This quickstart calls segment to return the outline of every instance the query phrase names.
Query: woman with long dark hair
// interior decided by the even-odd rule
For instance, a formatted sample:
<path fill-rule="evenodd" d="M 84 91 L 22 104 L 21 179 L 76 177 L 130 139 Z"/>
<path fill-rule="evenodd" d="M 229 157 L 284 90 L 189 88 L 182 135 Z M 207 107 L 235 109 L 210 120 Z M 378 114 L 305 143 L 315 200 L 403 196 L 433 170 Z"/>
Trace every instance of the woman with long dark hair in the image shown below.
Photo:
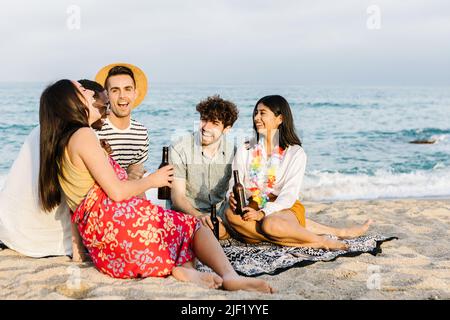
<path fill-rule="evenodd" d="M 278 95 L 271 95 L 261 98 L 255 105 L 253 115 L 253 126 L 255 133 L 255 138 L 238 149 L 233 164 L 233 170 L 238 170 L 240 179 L 244 182 L 246 197 L 249 202 L 248 206 L 243 209 L 246 213 L 241 216 L 235 213 L 236 203 L 232 191 L 234 181 L 230 180 L 229 200 L 230 206 L 225 213 L 228 224 L 237 236 L 247 243 L 257 243 L 263 241 L 267 241 L 286 246 L 308 247 L 332 249 L 346 249 L 345 243 L 321 235 L 327 234 L 337 236 L 341 238 L 350 238 L 357 237 L 365 233 L 372 221 L 367 221 L 364 225 L 351 228 L 339 229 L 325 226 L 305 218 L 305 209 L 298 199 L 306 165 L 307 158 L 296 132 L 291 109 L 286 99 Z"/>
<path fill-rule="evenodd" d="M 101 117 L 99 110 L 93 107 L 93 92 L 82 87 L 79 83 L 68 80 L 60 80 L 46 89 L 41 96 L 40 107 L 40 161 L 39 192 L 41 207 L 48 212 L 60 203 L 63 192 L 72 211 L 72 220 L 96 268 L 102 272 L 116 278 L 164 277 L 170 275 L 182 281 L 191 281 L 212 288 L 222 287 L 227 290 L 249 290 L 269 293 L 274 290 L 263 280 L 238 276 L 227 259 L 222 249 L 209 228 L 203 227 L 197 218 L 157 206 L 146 200 L 135 197 L 148 189 L 172 185 L 173 166 L 167 166 L 139 180 L 128 181 L 126 172 L 103 150 L 94 132 L 89 126 Z M 196 271 L 192 263 L 194 256 L 213 269 L 218 275 Z"/>

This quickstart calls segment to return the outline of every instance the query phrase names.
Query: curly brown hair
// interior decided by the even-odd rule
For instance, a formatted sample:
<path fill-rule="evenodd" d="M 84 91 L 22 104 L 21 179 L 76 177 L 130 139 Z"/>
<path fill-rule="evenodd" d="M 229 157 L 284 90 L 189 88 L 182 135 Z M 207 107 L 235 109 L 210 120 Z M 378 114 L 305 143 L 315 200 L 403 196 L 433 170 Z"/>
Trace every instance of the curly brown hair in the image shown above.
<path fill-rule="evenodd" d="M 225 128 L 229 126 L 231 127 L 237 119 L 239 112 L 235 104 L 230 101 L 224 100 L 219 95 L 211 96 L 197 104 L 196 109 L 200 114 L 201 119 L 207 121 L 215 121 L 217 120 L 222 122 Z"/>

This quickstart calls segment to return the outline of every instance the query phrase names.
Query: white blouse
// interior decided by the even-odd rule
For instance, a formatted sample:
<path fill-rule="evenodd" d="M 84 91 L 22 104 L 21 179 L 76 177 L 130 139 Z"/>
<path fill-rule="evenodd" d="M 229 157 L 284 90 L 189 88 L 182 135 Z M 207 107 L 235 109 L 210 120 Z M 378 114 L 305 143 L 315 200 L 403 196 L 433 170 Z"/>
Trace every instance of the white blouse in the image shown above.
<path fill-rule="evenodd" d="M 298 145 L 294 145 L 289 147 L 285 150 L 285 154 L 276 172 L 276 179 L 273 194 L 277 196 L 276 200 L 272 202 L 267 202 L 263 210 L 266 216 L 278 211 L 291 208 L 298 199 L 306 167 L 307 157 L 302 147 Z M 252 159 L 251 155 L 254 145 L 248 149 L 246 145 L 242 145 L 237 151 L 232 166 L 232 170 L 238 170 L 240 182 L 245 186 L 247 200 L 251 196 L 251 192 L 246 187 L 250 186 L 249 173 L 250 164 Z M 234 184 L 234 178 L 232 177 L 229 183 L 229 189 L 227 193 L 228 198 Z M 268 158 L 264 147 L 263 146 L 263 157 Z"/>
<path fill-rule="evenodd" d="M 39 202 L 38 186 L 39 172 L 40 127 L 36 126 L 26 139 L 20 151 L 11 168 L 7 178 L 0 193 L 0 241 L 10 248 L 22 254 L 32 257 L 38 257 L 68 255 L 72 255 L 71 228 L 70 214 L 63 195 L 61 201 L 61 205 L 48 213 L 41 210 Z"/>

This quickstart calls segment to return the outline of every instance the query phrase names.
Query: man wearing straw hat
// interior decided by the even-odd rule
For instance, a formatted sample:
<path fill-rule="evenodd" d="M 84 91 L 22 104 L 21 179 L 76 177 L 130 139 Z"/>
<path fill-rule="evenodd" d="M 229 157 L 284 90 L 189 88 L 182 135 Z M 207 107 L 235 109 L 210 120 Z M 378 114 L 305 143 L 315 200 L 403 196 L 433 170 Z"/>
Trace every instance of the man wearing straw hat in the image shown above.
<path fill-rule="evenodd" d="M 135 108 L 142 102 L 147 92 L 147 79 L 143 71 L 137 67 L 133 65 L 125 63 L 115 63 L 103 67 L 96 75 L 95 80 L 104 86 L 107 91 L 110 102 L 110 106 L 111 110 L 101 130 L 97 132 L 99 139 L 106 139 L 111 147 L 112 151 L 111 157 L 123 168 L 127 171 L 129 179 L 141 179 L 145 172 L 144 164 L 148 157 L 148 148 L 149 144 L 147 128 L 137 121 L 131 118 L 131 112 Z"/>

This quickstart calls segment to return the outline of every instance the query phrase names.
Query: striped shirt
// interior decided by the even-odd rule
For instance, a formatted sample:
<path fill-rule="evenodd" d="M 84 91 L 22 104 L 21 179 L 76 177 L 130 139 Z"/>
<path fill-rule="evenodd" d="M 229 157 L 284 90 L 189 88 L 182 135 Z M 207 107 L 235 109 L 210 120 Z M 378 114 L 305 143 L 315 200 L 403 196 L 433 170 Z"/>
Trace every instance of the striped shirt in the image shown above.
<path fill-rule="evenodd" d="M 111 156 L 120 166 L 126 170 L 130 164 L 140 164 L 145 162 L 148 158 L 148 152 L 149 142 L 147 128 L 138 122 L 137 120 L 131 119 L 129 128 L 123 130 L 116 128 L 107 118 L 101 130 L 96 132 L 99 139 L 106 139 L 110 145 L 113 152 Z"/>

